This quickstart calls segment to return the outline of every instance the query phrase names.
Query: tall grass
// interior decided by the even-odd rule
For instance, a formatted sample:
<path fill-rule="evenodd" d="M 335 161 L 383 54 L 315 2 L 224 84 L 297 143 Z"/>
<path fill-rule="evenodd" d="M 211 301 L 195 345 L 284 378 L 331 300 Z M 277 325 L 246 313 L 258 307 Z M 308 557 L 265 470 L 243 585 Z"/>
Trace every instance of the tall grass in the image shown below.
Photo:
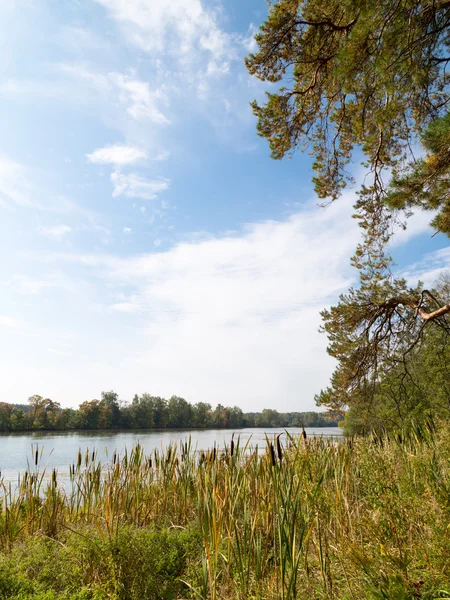
<path fill-rule="evenodd" d="M 88 553 L 103 557 L 79 579 L 89 597 L 130 598 L 264 599 L 379 599 L 450 598 L 450 437 L 444 430 L 437 434 L 430 428 L 417 429 L 398 438 L 376 437 L 333 442 L 323 439 L 268 439 L 263 452 L 234 440 L 229 447 L 197 453 L 189 443 L 145 455 L 140 445 L 103 465 L 95 452 L 79 453 L 70 469 L 70 481 L 64 484 L 54 470 L 48 480 L 39 468 L 39 452 L 15 490 L 1 481 L 0 543 L 2 554 L 0 565 L 27 579 L 29 571 L 22 569 L 23 553 L 45 541 L 46 553 L 51 546 L 52 562 L 59 565 L 58 582 L 64 569 L 76 571 Z M 163 548 L 157 562 L 153 553 L 146 562 L 134 557 L 130 538 L 137 547 L 144 547 L 139 534 L 164 536 L 152 540 Z M 158 585 L 148 583 L 149 571 L 161 573 Z M 170 587 L 163 587 L 161 577 L 174 578 Z M 178 566 L 170 571 L 165 568 L 171 561 Z M 145 574 L 147 584 L 136 585 Z M 179 538 L 187 532 L 191 537 Z"/>

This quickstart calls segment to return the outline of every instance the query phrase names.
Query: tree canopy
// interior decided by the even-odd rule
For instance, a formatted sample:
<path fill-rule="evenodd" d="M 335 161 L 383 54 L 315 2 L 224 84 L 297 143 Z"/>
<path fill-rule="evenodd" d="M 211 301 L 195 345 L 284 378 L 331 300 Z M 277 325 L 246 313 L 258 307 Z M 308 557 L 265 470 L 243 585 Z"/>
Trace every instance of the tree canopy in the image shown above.
<path fill-rule="evenodd" d="M 334 201 L 353 178 L 347 167 L 355 156 L 361 155 L 367 175 L 357 194 L 355 213 L 363 232 L 363 239 L 351 261 L 360 272 L 360 286 L 341 296 L 338 305 L 323 312 L 324 329 L 330 340 L 329 353 L 339 361 L 329 389 L 320 394 L 318 402 L 334 408 L 372 401 L 380 383 L 380 375 L 391 369 L 403 378 L 407 363 L 406 357 L 420 348 L 426 327 L 431 323 L 446 332 L 449 328 L 450 294 L 447 285 L 428 291 L 419 283 L 412 288 L 392 274 L 389 242 L 397 226 L 402 226 L 413 208 L 428 209 L 436 212 L 431 224 L 440 232 L 450 234 L 450 200 L 448 190 L 448 177 L 450 169 L 450 133 L 448 64 L 450 60 L 450 2 L 435 0 L 381 0 L 376 3 L 365 0 L 277 0 L 270 4 L 268 17 L 255 38 L 259 48 L 245 60 L 249 72 L 271 85 L 264 103 L 252 102 L 259 134 L 268 140 L 274 158 L 279 159 L 299 148 L 308 150 L 313 155 L 314 185 L 319 198 Z M 421 141 L 426 155 L 416 160 L 413 151 Z"/>
<path fill-rule="evenodd" d="M 387 191 L 386 200 L 389 207 L 400 209 L 406 209 L 418 206 L 426 210 L 437 211 L 436 215 L 432 221 L 432 225 L 438 230 L 450 236 L 450 199 L 449 186 L 450 164 L 450 112 L 432 122 L 420 139 L 426 152 L 424 157 L 410 164 L 405 170 L 394 177 Z"/>
<path fill-rule="evenodd" d="M 249 72 L 264 81 L 282 84 L 267 94 L 267 102 L 263 105 L 253 102 L 253 110 L 258 119 L 258 132 L 268 140 L 274 158 L 280 158 L 299 147 L 309 146 L 314 155 L 315 185 L 320 198 L 336 198 L 351 175 L 345 172 L 354 147 L 361 149 L 374 176 L 375 191 L 381 190 L 381 170 L 400 166 L 417 134 L 424 131 L 429 123 L 444 112 L 448 99 L 446 66 L 449 60 L 450 2 L 430 0 L 381 0 L 376 3 L 365 0 L 279 0 L 270 5 L 269 17 L 255 37 L 259 50 L 245 59 Z"/>

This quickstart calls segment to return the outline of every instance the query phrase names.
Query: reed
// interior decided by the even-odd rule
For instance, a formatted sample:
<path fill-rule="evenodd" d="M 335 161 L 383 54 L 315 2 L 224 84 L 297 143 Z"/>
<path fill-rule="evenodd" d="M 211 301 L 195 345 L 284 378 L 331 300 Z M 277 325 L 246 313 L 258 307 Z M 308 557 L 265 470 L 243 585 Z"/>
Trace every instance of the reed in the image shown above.
<path fill-rule="evenodd" d="M 336 443 L 323 439 L 267 438 L 265 450 L 235 440 L 227 447 L 198 453 L 189 442 L 146 455 L 140 445 L 102 464 L 95 452 L 79 453 L 71 467 L 69 481 L 63 481 L 55 470 L 47 477 L 38 448 L 34 449 L 34 460 L 15 489 L 1 480 L 0 543 L 0 571 L 14 573 L 15 581 L 24 581 L 65 598 L 75 577 L 86 598 L 131 598 L 266 599 L 329 598 L 333 599 L 430 598 L 450 598 L 450 437 L 444 428 L 436 432 L 432 427 L 419 427 L 399 437 L 375 436 Z M 46 569 L 58 564 L 58 574 L 43 583 L 35 570 L 32 583 L 26 566 L 34 552 L 51 554 Z M 161 544 L 161 556 L 141 550 L 139 558 L 133 553 L 145 535 L 153 535 L 153 546 Z M 159 573 L 157 583 L 149 583 L 149 577 Z M 80 568 L 88 555 L 90 567 Z M 63 584 L 65 570 L 73 575 Z"/>

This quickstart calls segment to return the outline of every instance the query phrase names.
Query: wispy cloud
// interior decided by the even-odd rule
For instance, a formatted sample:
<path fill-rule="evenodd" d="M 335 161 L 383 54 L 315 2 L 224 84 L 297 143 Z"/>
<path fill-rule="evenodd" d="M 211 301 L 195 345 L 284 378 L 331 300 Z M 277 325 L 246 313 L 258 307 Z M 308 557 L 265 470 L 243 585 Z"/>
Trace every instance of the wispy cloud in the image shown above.
<path fill-rule="evenodd" d="M 55 201 L 49 203 L 45 210 L 60 215 L 69 215 L 81 219 L 83 228 L 109 235 L 110 231 L 101 223 L 102 217 L 97 213 L 78 204 L 70 198 L 66 196 L 58 196 Z"/>
<path fill-rule="evenodd" d="M 170 120 L 164 115 L 158 107 L 158 104 L 161 100 L 166 101 L 166 95 L 163 88 L 159 88 L 155 90 L 151 90 L 149 83 L 145 81 L 141 81 L 120 73 L 110 73 L 108 77 L 110 81 L 116 85 L 120 93 L 120 98 L 123 103 L 128 105 L 127 111 L 135 120 L 146 119 L 158 124 L 170 124 Z"/>
<path fill-rule="evenodd" d="M 116 144 L 97 149 L 93 152 L 86 155 L 87 159 L 91 162 L 97 164 L 103 164 L 126 165 L 134 163 L 141 159 L 147 158 L 147 154 L 145 150 L 135 146 Z"/>
<path fill-rule="evenodd" d="M 395 248 L 396 247 L 405 244 L 413 238 L 428 232 L 430 237 L 434 234 L 434 229 L 429 225 L 435 214 L 435 211 L 424 211 L 418 210 L 409 217 L 405 223 L 405 229 L 398 229 L 395 234 L 391 242 L 391 246 Z"/>
<path fill-rule="evenodd" d="M 16 328 L 16 327 L 20 326 L 21 323 L 15 318 L 10 316 L 0 315 L 0 327 Z"/>
<path fill-rule="evenodd" d="M 15 275 L 11 283 L 11 285 L 21 293 L 26 294 L 36 295 L 46 290 L 59 288 L 74 293 L 75 289 L 70 280 L 62 274 L 56 273 L 40 277 L 40 278 L 27 275 Z"/>
<path fill-rule="evenodd" d="M 433 252 L 428 253 L 419 261 L 411 265 L 400 274 L 412 285 L 416 285 L 418 280 L 422 281 L 426 287 L 430 287 L 434 285 L 440 276 L 444 273 L 450 270 L 450 246 Z"/>
<path fill-rule="evenodd" d="M 210 54 L 211 59 L 217 61 L 223 61 L 225 56 L 230 53 L 230 36 L 222 30 L 218 22 L 218 13 L 213 10 L 206 9 L 200 0 L 173 0 L 169 3 L 165 0 L 154 0 L 150 3 L 146 0 L 95 0 L 100 4 L 105 7 L 122 28 L 129 40 L 145 51 L 154 53 L 167 51 L 182 58 L 192 54 L 196 51 L 204 51 Z"/>
<path fill-rule="evenodd" d="M 139 198 L 148 200 L 152 200 L 156 198 L 158 194 L 168 189 L 171 180 L 161 178 L 150 180 L 145 178 L 135 173 L 125 174 L 116 171 L 111 174 L 111 181 L 113 185 L 113 197 L 124 195 L 131 198 Z"/>
<path fill-rule="evenodd" d="M 67 225 L 61 224 L 59 225 L 46 227 L 42 226 L 39 226 L 38 229 L 39 232 L 46 236 L 54 239 L 61 240 L 64 236 L 72 231 L 72 228 Z"/>
<path fill-rule="evenodd" d="M 131 75 L 113 71 L 104 73 L 93 70 L 88 65 L 77 63 L 61 63 L 55 66 L 61 72 L 84 83 L 107 99 L 113 104 L 117 102 L 124 107 L 133 120 L 147 120 L 160 125 L 167 125 L 171 122 L 163 113 L 159 105 L 167 105 L 167 95 L 164 84 L 151 87 L 149 82 L 139 79 Z"/>
<path fill-rule="evenodd" d="M 31 198 L 32 189 L 26 169 L 21 165 L 14 161 L 4 154 L 0 154 L 0 203 L 7 204 L 13 203 L 22 206 L 32 206 L 37 204 Z"/>

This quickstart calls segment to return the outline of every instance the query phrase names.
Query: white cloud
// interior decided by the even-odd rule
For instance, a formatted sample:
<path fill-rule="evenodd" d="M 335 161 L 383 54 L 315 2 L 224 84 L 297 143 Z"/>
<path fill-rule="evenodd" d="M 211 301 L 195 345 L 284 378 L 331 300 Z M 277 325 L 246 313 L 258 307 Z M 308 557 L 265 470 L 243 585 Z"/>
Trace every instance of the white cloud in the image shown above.
<path fill-rule="evenodd" d="M 57 70 L 75 79 L 77 79 L 86 83 L 96 91 L 103 94 L 111 93 L 112 87 L 107 75 L 99 73 L 93 72 L 90 68 L 83 64 L 58 63 L 55 66 Z"/>
<path fill-rule="evenodd" d="M 418 210 L 405 222 L 406 228 L 397 230 L 391 242 L 391 246 L 394 247 L 405 244 L 414 237 L 428 232 L 430 237 L 433 235 L 434 231 L 430 225 L 430 222 L 436 214 L 434 211 L 426 211 Z"/>
<path fill-rule="evenodd" d="M 5 205 L 11 202 L 21 206 L 33 206 L 36 204 L 30 199 L 32 189 L 27 176 L 26 169 L 18 163 L 12 160 L 4 154 L 0 154 L 0 203 Z"/>
<path fill-rule="evenodd" d="M 123 230 L 124 233 L 126 234 L 130 234 L 132 231 L 132 229 L 128 227 L 124 227 Z"/>
<path fill-rule="evenodd" d="M 151 0 L 95 0 L 100 4 L 104 6 L 124 30 L 131 42 L 148 52 L 169 52 L 180 57 L 191 57 L 196 49 L 207 52 L 213 60 L 221 60 L 230 53 L 230 37 L 219 26 L 216 12 L 205 8 L 200 0 Z"/>
<path fill-rule="evenodd" d="M 47 206 L 45 210 L 56 214 L 65 215 L 71 215 L 78 217 L 84 221 L 83 228 L 101 233 L 107 235 L 111 234 L 109 230 L 98 222 L 101 218 L 100 215 L 79 205 L 69 198 L 65 196 L 58 196 L 56 201 L 51 201 Z"/>
<path fill-rule="evenodd" d="M 250 23 L 248 30 L 248 37 L 243 39 L 243 44 L 245 48 L 248 53 L 255 53 L 258 47 L 257 40 L 256 42 L 255 35 L 259 28 L 252 23 Z"/>
<path fill-rule="evenodd" d="M 159 107 L 160 104 L 167 105 L 167 96 L 164 85 L 151 87 L 148 82 L 138 79 L 133 76 L 113 71 L 105 74 L 93 71 L 87 66 L 83 64 L 75 64 L 61 63 L 56 66 L 59 71 L 73 78 L 84 82 L 104 98 L 108 99 L 112 105 L 124 105 L 127 112 L 134 120 L 148 120 L 156 124 L 163 125 L 170 124 L 170 120 L 165 116 Z"/>
<path fill-rule="evenodd" d="M 27 275 L 15 275 L 12 282 L 13 287 L 23 294 L 28 294 L 35 295 L 39 294 L 45 290 L 59 288 L 73 293 L 75 290 L 70 280 L 62 274 L 54 274 L 49 276 L 40 278 L 35 277 L 31 277 Z"/>
<path fill-rule="evenodd" d="M 109 303 L 112 320 L 123 319 L 136 330 L 123 365 L 128 376 L 111 380 L 110 384 L 126 395 L 136 389 L 147 389 L 149 380 L 157 394 L 180 393 L 193 402 L 206 401 L 240 405 L 248 411 L 276 406 L 283 410 L 313 409 L 313 395 L 326 385 L 333 365 L 325 353 L 326 337 L 317 333 L 320 322 L 319 311 L 330 303 L 353 282 L 354 273 L 350 270 L 349 259 L 359 236 L 356 224 L 350 217 L 351 207 L 345 199 L 325 211 L 312 206 L 283 221 L 269 221 L 248 226 L 240 233 L 181 243 L 170 250 L 122 258 L 110 255 L 60 256 L 61 260 L 78 262 L 109 291 L 116 290 L 116 300 Z"/>
<path fill-rule="evenodd" d="M 20 322 L 16 319 L 12 317 L 3 315 L 0 315 L 0 327 L 17 328 L 20 324 Z"/>
<path fill-rule="evenodd" d="M 113 197 L 124 195 L 131 198 L 140 198 L 148 200 L 152 200 L 156 198 L 158 194 L 168 189 L 170 183 L 169 179 L 161 178 L 149 180 L 135 173 L 125 174 L 118 172 L 111 173 L 111 181 L 113 185 Z"/>
<path fill-rule="evenodd" d="M 48 237 L 60 240 L 68 233 L 72 231 L 72 227 L 62 224 L 54 226 L 47 227 L 41 226 L 38 228 L 39 232 Z"/>
<path fill-rule="evenodd" d="M 98 149 L 91 153 L 86 155 L 89 161 L 96 164 L 106 164 L 125 165 L 134 163 L 139 160 L 147 157 L 147 153 L 143 150 L 135 146 L 123 145 L 118 144 L 114 145 L 111 145 Z"/>
<path fill-rule="evenodd" d="M 400 274 L 407 280 L 410 285 L 415 286 L 418 280 L 422 281 L 426 287 L 432 287 L 443 273 L 450 270 L 450 246 L 436 251 L 428 253 L 418 262 L 411 265 Z"/>
<path fill-rule="evenodd" d="M 157 106 L 158 101 L 165 100 L 165 94 L 162 88 L 157 89 L 152 91 L 148 82 L 138 80 L 119 73 L 110 73 L 109 78 L 117 87 L 120 93 L 120 98 L 123 103 L 128 104 L 127 112 L 136 120 L 144 119 L 148 119 L 158 124 L 170 124 L 170 120 L 165 116 Z"/>

